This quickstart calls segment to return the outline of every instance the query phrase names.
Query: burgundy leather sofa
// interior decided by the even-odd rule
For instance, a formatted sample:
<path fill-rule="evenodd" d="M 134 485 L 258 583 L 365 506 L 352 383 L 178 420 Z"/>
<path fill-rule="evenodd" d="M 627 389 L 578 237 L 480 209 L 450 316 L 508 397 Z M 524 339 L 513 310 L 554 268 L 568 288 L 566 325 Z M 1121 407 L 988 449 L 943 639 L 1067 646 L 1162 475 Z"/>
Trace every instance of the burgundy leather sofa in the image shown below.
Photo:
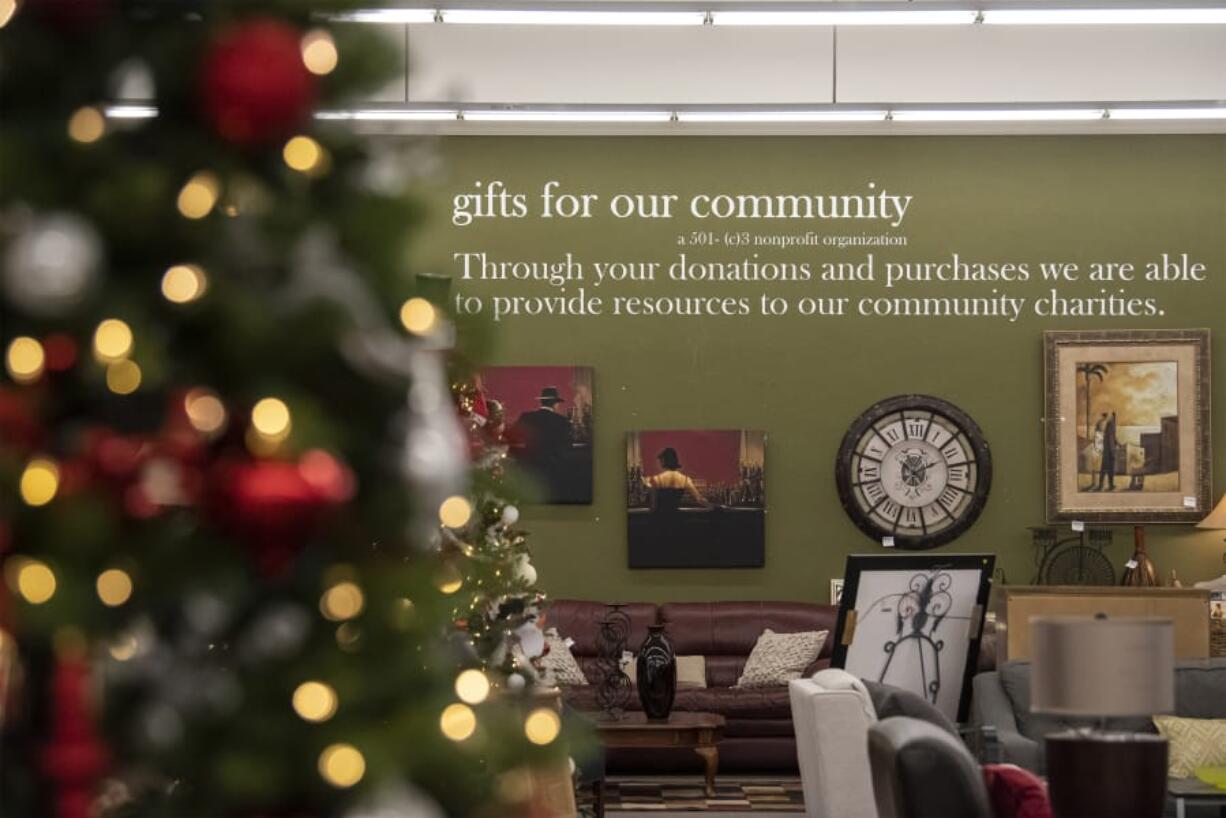
<path fill-rule="evenodd" d="M 742 690 L 734 687 L 760 634 L 768 627 L 778 633 L 825 630 L 830 633 L 817 660 L 805 671 L 805 676 L 829 666 L 838 608 L 830 605 L 789 602 L 720 602 L 712 603 L 631 603 L 623 606 L 632 623 L 626 649 L 636 653 L 651 624 L 661 623 L 677 655 L 704 655 L 707 689 L 678 689 L 674 709 L 724 714 L 727 724 L 720 745 L 720 772 L 776 772 L 797 770 L 796 750 L 787 686 Z M 580 711 L 599 711 L 596 699 L 599 624 L 609 609 L 605 602 L 557 600 L 549 607 L 545 625 L 574 640 L 572 651 L 591 684 L 564 688 L 565 703 Z M 611 751 L 606 762 L 611 773 L 701 771 L 701 760 L 689 750 L 655 750 Z M 641 709 L 636 695 L 632 695 L 627 709 Z"/>

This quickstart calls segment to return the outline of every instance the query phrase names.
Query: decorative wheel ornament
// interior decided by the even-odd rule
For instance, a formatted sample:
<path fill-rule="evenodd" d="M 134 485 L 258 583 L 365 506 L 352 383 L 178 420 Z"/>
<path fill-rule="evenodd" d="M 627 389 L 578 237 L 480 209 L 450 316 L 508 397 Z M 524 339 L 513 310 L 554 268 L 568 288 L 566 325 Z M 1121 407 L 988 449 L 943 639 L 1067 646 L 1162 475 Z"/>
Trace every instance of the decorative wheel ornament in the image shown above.
<path fill-rule="evenodd" d="M 991 482 L 992 470 L 990 450 L 980 428 L 970 416 L 946 401 L 923 395 L 904 395 L 883 400 L 869 409 L 854 422 L 844 438 L 836 460 L 836 480 L 842 505 L 857 526 L 876 541 L 891 537 L 896 548 L 927 549 L 942 545 L 963 534 L 975 521 L 985 506 Z"/>

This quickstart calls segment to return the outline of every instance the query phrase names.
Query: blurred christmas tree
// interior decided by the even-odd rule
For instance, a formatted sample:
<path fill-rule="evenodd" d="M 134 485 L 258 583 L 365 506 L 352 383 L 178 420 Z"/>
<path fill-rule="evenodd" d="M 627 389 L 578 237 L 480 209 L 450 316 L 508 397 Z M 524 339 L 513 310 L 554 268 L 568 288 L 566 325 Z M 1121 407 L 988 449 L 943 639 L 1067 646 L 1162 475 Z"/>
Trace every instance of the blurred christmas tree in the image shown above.
<path fill-rule="evenodd" d="M 558 718 L 528 690 L 513 695 L 500 669 L 453 635 L 455 592 L 483 580 L 453 550 L 475 523 L 465 488 L 467 464 L 442 362 L 452 330 L 445 316 L 415 294 L 402 262 L 418 208 L 365 141 L 317 128 L 311 113 L 378 84 L 396 64 L 368 27 L 322 23 L 339 3 L 92 0 L 0 0 L 0 303 L 7 384 L 0 385 L 0 552 L 5 574 L 4 628 L 17 636 L 16 671 L 9 640 L 0 640 L 1 814 L 16 816 L 296 816 L 513 816 L 531 799 L 530 769 L 564 760 Z M 135 93 L 157 109 L 108 104 Z"/>

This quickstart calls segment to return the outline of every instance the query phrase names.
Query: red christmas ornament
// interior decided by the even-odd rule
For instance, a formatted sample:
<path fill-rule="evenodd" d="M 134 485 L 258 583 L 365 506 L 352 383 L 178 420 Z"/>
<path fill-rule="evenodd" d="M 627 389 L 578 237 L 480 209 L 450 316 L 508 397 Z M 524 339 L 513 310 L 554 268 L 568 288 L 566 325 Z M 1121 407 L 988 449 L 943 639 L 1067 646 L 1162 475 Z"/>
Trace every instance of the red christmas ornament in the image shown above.
<path fill-rule="evenodd" d="M 335 491 L 314 485 L 305 477 L 298 463 L 262 460 L 249 462 L 225 464 L 216 471 L 214 487 L 214 507 L 216 516 L 242 539 L 252 553 L 260 570 L 267 576 L 278 576 L 286 571 L 308 538 L 328 511 L 340 504 Z"/>
<path fill-rule="evenodd" d="M 200 93 L 206 118 L 223 139 L 241 146 L 262 145 L 290 135 L 308 116 L 315 101 L 316 85 L 314 76 L 307 70 L 301 55 L 301 32 L 281 20 L 258 18 L 232 26 L 222 31 L 207 48 L 200 75 Z"/>
<path fill-rule="evenodd" d="M 63 657 L 57 660 L 51 683 L 51 731 L 43 755 L 43 768 L 48 778 L 55 782 L 56 818 L 90 818 L 99 783 L 108 763 L 107 749 L 97 733 L 90 691 L 90 674 L 88 666 L 83 659 Z"/>
<path fill-rule="evenodd" d="M 0 388 L 0 448 L 24 454 L 37 450 L 45 444 L 47 432 L 29 395 L 17 390 Z"/>

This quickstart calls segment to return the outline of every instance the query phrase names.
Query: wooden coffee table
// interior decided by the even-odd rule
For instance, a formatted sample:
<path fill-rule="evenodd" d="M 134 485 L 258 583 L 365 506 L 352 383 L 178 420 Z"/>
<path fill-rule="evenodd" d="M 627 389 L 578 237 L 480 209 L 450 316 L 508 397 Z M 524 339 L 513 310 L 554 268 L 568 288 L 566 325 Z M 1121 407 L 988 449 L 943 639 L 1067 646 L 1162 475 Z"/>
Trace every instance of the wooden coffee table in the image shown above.
<path fill-rule="evenodd" d="M 705 790 L 708 798 L 715 796 L 715 782 L 719 761 L 717 744 L 726 722 L 724 716 L 712 713 L 676 711 L 666 720 L 656 721 L 648 720 L 643 712 L 630 712 L 623 715 L 620 720 L 610 720 L 601 713 L 587 714 L 597 730 L 600 738 L 606 748 L 690 748 L 703 759 L 705 767 Z"/>

